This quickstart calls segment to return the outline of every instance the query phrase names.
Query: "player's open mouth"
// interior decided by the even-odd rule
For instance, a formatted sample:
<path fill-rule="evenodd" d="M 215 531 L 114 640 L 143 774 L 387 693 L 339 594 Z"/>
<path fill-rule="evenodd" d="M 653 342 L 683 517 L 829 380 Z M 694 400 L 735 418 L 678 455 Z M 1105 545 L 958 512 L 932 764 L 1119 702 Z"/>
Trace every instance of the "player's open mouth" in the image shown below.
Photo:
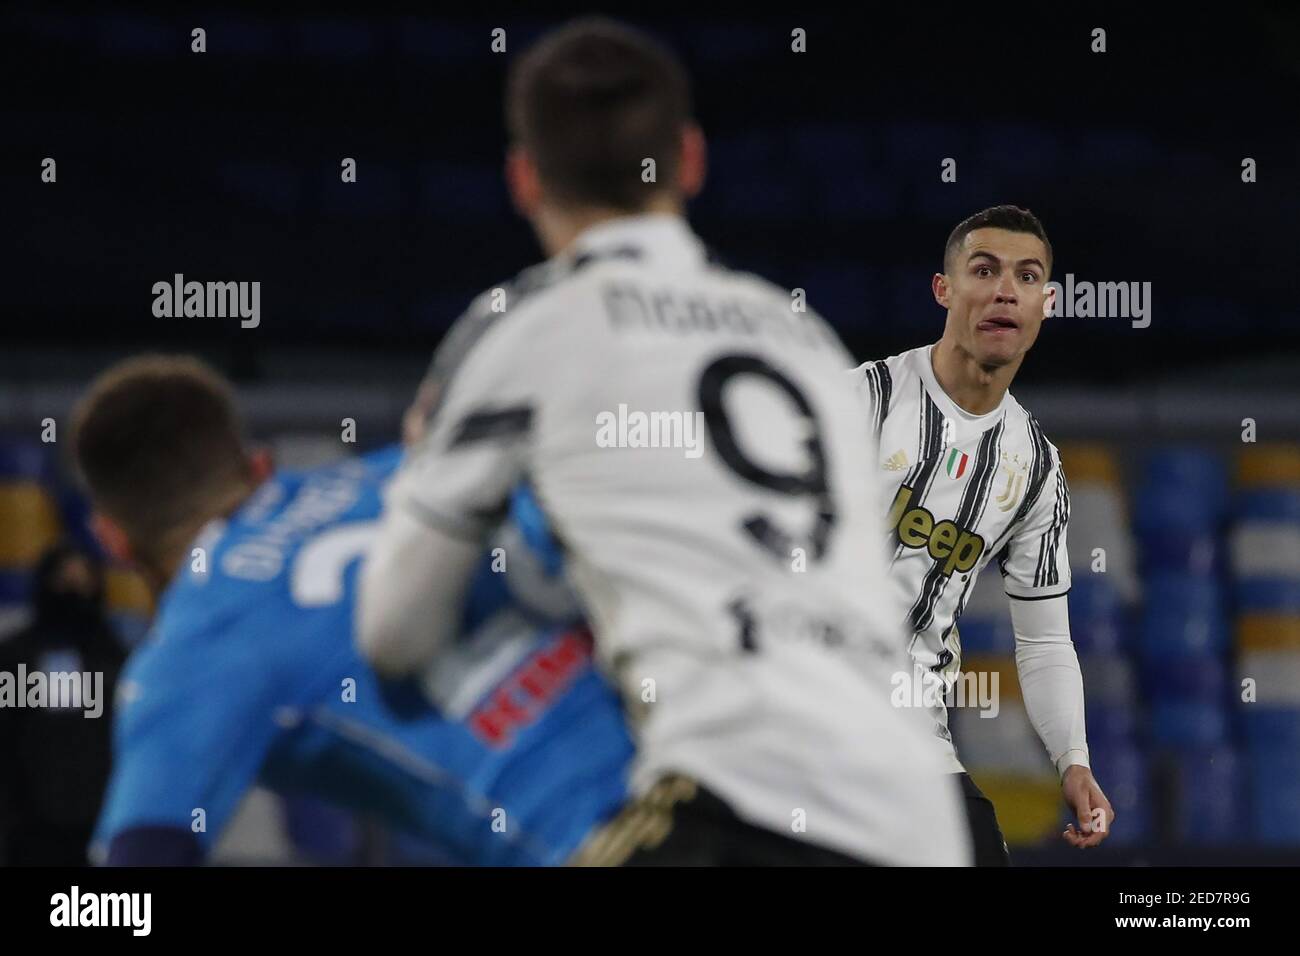
<path fill-rule="evenodd" d="M 999 316 L 994 316 L 981 321 L 977 326 L 977 330 L 996 333 L 1004 333 L 1016 331 L 1019 327 L 1017 322 L 1013 319 L 1009 317 Z"/>

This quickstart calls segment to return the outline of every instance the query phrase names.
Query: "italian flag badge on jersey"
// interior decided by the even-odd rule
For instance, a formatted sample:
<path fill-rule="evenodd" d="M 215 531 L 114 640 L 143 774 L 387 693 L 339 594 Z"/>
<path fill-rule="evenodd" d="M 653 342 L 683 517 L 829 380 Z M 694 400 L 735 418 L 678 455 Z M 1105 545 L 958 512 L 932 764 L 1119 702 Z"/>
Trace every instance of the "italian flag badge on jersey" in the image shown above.
<path fill-rule="evenodd" d="M 969 455 L 953 447 L 946 461 L 946 471 L 950 479 L 956 480 L 961 478 L 965 474 L 969 460 Z"/>

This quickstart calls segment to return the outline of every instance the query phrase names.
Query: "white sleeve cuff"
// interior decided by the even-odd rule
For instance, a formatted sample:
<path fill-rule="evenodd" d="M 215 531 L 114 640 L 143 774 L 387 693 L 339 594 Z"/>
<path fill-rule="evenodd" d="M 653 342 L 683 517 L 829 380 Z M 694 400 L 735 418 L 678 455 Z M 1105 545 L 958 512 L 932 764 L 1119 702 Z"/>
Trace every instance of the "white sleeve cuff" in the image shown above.
<path fill-rule="evenodd" d="M 1066 771 L 1070 766 L 1079 765 L 1090 769 L 1090 761 L 1086 747 L 1082 749 L 1071 749 L 1056 760 L 1056 767 L 1059 776 L 1063 778 Z"/>

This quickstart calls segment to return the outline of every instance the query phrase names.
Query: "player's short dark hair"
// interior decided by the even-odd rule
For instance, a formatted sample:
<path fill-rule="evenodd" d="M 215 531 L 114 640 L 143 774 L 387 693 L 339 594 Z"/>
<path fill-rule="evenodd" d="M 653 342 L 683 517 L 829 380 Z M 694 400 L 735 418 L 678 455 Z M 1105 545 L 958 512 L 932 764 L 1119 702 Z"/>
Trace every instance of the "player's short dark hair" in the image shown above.
<path fill-rule="evenodd" d="M 970 232 L 983 228 L 996 228 L 1033 234 L 1043 242 L 1049 261 L 1044 265 L 1050 273 L 1053 252 L 1051 244 L 1039 219 L 1029 209 L 1011 205 L 997 205 L 983 210 L 965 219 L 952 230 L 945 245 L 943 261 L 945 271 L 949 270 L 949 265 L 958 248 Z"/>
<path fill-rule="evenodd" d="M 640 31 L 604 18 L 581 18 L 546 35 L 512 64 L 506 87 L 506 121 L 511 140 L 529 153 L 544 184 L 559 202 L 575 205 L 602 205 L 629 211 L 641 210 L 656 191 L 675 181 L 680 159 L 681 133 L 691 114 L 689 79 L 681 63 L 664 47 Z M 655 159 L 656 183 L 642 182 L 642 163 L 647 158 Z"/>
<path fill-rule="evenodd" d="M 72 447 L 78 469 L 98 509 L 122 525 L 138 549 L 163 548 L 171 533 L 194 520 L 206 503 L 229 494 L 229 489 L 248 478 L 242 427 L 228 383 L 211 368 L 194 357 L 147 355 L 118 362 L 95 379 L 75 408 L 72 421 Z"/>

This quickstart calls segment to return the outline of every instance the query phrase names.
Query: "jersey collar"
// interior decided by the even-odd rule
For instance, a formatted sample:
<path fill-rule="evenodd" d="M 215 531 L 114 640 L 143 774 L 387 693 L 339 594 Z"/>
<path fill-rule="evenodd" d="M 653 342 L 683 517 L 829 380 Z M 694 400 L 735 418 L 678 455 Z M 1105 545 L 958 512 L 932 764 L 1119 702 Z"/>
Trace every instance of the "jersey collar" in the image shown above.
<path fill-rule="evenodd" d="M 941 410 L 955 420 L 970 424 L 981 430 L 990 426 L 1004 414 L 1010 400 L 1010 390 L 1005 392 L 999 404 L 989 412 L 979 415 L 970 412 L 962 408 L 954 402 L 938 382 L 933 370 L 932 355 L 935 343 L 917 350 L 916 358 L 919 373 L 927 391 Z"/>
<path fill-rule="evenodd" d="M 595 224 L 580 233 L 565 254 L 578 263 L 585 259 L 615 257 L 644 262 L 651 261 L 657 266 L 687 266 L 701 264 L 708 258 L 704 245 L 681 216 L 669 213 L 648 213 L 620 217 Z"/>

